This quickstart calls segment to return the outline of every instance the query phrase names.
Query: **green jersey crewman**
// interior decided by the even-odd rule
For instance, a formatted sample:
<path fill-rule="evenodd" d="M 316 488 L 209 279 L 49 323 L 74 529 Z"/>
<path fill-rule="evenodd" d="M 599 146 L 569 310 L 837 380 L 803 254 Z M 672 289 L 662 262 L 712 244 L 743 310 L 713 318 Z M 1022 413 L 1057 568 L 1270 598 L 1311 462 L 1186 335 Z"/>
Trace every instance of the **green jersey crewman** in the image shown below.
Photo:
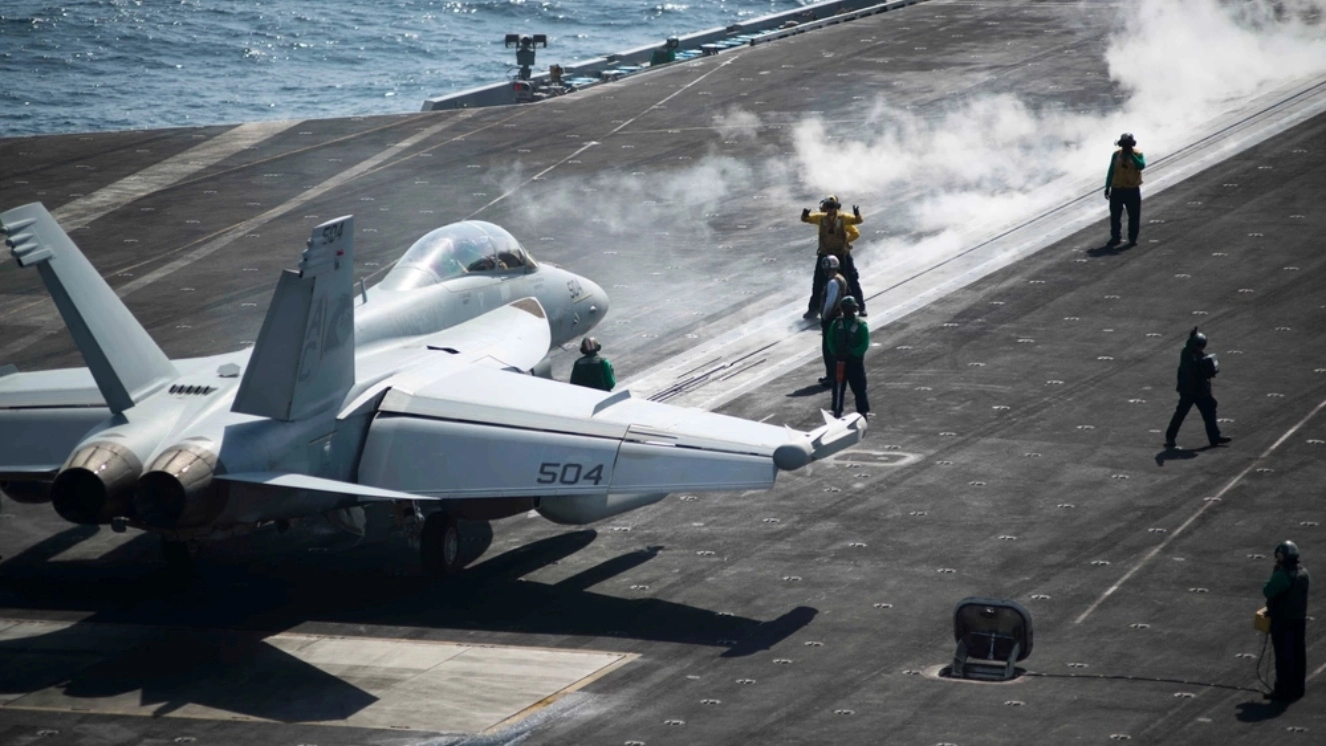
<path fill-rule="evenodd" d="M 650 66 L 656 66 L 671 63 L 676 60 L 676 53 L 679 47 L 679 39 L 672 37 L 667 39 L 664 45 L 655 49 L 651 55 Z"/>
<path fill-rule="evenodd" d="M 1301 565 L 1299 548 L 1293 541 L 1283 541 L 1275 550 L 1275 566 L 1271 576 L 1264 585 L 1263 592 L 1267 602 L 1267 613 L 1271 622 L 1270 634 L 1275 653 L 1276 675 L 1274 691 L 1267 695 L 1269 699 L 1282 702 L 1290 702 L 1304 697 L 1307 670 L 1306 655 L 1306 627 L 1309 586 L 1310 579 L 1307 569 Z"/>
<path fill-rule="evenodd" d="M 870 345 L 869 330 L 866 322 L 857 317 L 858 301 L 850 295 L 842 299 L 840 306 L 841 315 L 830 324 L 826 335 L 827 349 L 836 361 L 836 368 L 842 372 L 836 375 L 833 384 L 833 415 L 841 418 L 844 404 L 846 386 L 850 385 L 855 401 L 856 411 L 865 417 L 870 411 L 867 395 L 867 385 L 864 366 L 864 356 Z"/>
<path fill-rule="evenodd" d="M 582 340 L 580 348 L 582 355 L 575 363 L 571 374 L 570 383 L 577 385 L 609 391 L 615 387 L 616 383 L 612 365 L 608 360 L 599 356 L 601 349 L 600 343 L 594 337 L 587 337 Z"/>

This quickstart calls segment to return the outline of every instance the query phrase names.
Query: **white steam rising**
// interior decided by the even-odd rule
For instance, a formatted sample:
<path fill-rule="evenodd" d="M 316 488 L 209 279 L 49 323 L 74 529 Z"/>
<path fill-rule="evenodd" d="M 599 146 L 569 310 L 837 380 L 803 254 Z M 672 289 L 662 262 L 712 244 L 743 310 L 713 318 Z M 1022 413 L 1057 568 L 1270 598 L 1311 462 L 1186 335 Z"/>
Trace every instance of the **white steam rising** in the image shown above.
<path fill-rule="evenodd" d="M 1051 107 L 1034 109 L 1014 95 L 996 95 L 962 102 L 935 119 L 878 105 L 855 143 L 827 143 L 824 125 L 814 120 L 802 121 L 794 136 L 806 191 L 853 193 L 905 209 L 889 213 L 893 232 L 921 232 L 923 239 L 892 238 L 877 246 L 885 255 L 895 249 L 948 251 L 977 232 L 1012 224 L 1074 196 L 1094 178 L 1102 185 L 1112 143 L 1123 130 L 1133 132 L 1151 161 L 1191 139 L 1195 128 L 1250 98 L 1285 84 L 1326 74 L 1326 0 L 1252 1 L 1234 4 L 1210 0 L 1141 0 L 1123 5 L 1105 57 L 1111 79 L 1128 97 L 1119 109 L 1103 113 L 1079 113 Z"/>
<path fill-rule="evenodd" d="M 760 144 L 767 157 L 755 162 L 725 157 L 720 148 L 685 168 L 668 167 L 645 173 L 602 173 L 587 180 L 558 178 L 562 192 L 532 201 L 535 219 L 573 210 L 586 193 L 595 196 L 597 218 L 609 231 L 636 234 L 688 226 L 690 240 L 708 240 L 701 218 L 730 220 L 723 201 L 757 187 L 769 211 L 794 222 L 796 211 L 827 193 L 837 193 L 847 205 L 860 203 L 870 229 L 887 228 L 887 238 L 871 240 L 869 230 L 858 245 L 858 265 L 891 259 L 909 263 L 957 248 L 977 234 L 1017 222 L 1102 184 L 1112 145 L 1122 131 L 1133 132 L 1151 162 L 1190 139 L 1196 127 L 1264 92 L 1326 73 L 1326 0 L 1135 0 L 1122 5 L 1105 56 L 1110 79 L 1127 98 L 1105 102 L 1095 112 L 1032 104 L 1012 93 L 969 97 L 942 111 L 924 116 L 890 107 L 882 99 L 869 109 L 864 122 L 845 127 L 809 117 L 791 127 L 790 147 L 784 130 L 771 130 L 754 114 L 737 108 L 714 116 L 713 126 L 725 141 Z"/>

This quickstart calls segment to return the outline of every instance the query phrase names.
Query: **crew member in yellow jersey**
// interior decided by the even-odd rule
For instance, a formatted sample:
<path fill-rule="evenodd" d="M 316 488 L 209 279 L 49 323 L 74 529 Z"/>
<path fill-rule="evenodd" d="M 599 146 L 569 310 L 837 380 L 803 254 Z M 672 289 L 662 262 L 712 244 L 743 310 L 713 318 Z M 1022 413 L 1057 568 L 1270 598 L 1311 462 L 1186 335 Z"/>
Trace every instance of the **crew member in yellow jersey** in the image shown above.
<path fill-rule="evenodd" d="M 858 299 L 860 317 L 866 317 L 866 310 L 857 272 L 851 254 L 852 244 L 860 235 L 856 226 L 864 222 L 858 207 L 854 205 L 851 215 L 840 213 L 841 204 L 836 196 L 830 195 L 820 202 L 821 211 L 812 213 L 807 207 L 800 216 L 803 222 L 814 224 L 818 226 L 818 243 L 812 292 L 804 318 L 811 319 L 819 317 L 823 288 L 829 277 L 824 270 L 823 259 L 827 256 L 837 257 L 842 272 L 849 284 L 849 292 Z"/>
<path fill-rule="evenodd" d="M 1104 194 L 1110 205 L 1110 223 L 1111 237 L 1106 246 L 1113 247 L 1121 243 L 1121 217 L 1124 210 L 1128 212 L 1128 247 L 1136 246 L 1140 227 L 1141 204 L 1140 187 L 1142 183 L 1142 172 L 1146 166 L 1143 153 L 1135 149 L 1136 141 L 1132 133 L 1124 133 L 1116 143 L 1120 148 L 1113 153 L 1107 175 Z"/>

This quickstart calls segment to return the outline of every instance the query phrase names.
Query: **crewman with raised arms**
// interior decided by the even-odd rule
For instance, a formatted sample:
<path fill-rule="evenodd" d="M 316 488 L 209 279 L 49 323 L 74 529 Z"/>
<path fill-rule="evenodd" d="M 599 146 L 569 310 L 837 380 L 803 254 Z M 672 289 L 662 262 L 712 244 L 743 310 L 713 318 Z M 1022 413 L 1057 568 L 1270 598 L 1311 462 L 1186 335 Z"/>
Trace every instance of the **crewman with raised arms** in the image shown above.
<path fill-rule="evenodd" d="M 841 204 L 835 195 L 829 195 L 820 202 L 820 212 L 811 212 L 809 208 L 803 209 L 801 221 L 819 226 L 815 273 L 808 308 L 802 318 L 811 319 L 819 317 L 822 292 L 828 277 L 823 271 L 822 260 L 827 256 L 833 256 L 838 259 L 841 269 L 849 284 L 850 292 L 860 303 L 859 314 L 862 318 L 867 315 L 857 273 L 851 253 L 853 242 L 861 235 L 856 226 L 863 222 L 859 207 L 854 204 L 851 215 L 840 213 Z"/>

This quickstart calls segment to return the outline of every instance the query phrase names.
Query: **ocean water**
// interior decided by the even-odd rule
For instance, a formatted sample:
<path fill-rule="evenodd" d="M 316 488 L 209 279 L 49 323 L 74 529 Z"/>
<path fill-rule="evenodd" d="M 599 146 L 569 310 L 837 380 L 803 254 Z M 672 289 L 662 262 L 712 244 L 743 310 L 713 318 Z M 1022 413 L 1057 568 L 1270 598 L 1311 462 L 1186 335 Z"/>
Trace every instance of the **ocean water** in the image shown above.
<path fill-rule="evenodd" d="M 0 137 L 7 136 L 202 125 L 260 120 L 336 117 L 419 111 L 425 98 L 505 80 L 514 74 L 514 50 L 502 46 L 505 33 L 548 34 L 548 49 L 539 48 L 537 69 L 603 55 L 808 4 L 799 0 L 695 0 L 679 3 L 637 0 L 154 0 L 3 0 L 0 4 Z"/>

